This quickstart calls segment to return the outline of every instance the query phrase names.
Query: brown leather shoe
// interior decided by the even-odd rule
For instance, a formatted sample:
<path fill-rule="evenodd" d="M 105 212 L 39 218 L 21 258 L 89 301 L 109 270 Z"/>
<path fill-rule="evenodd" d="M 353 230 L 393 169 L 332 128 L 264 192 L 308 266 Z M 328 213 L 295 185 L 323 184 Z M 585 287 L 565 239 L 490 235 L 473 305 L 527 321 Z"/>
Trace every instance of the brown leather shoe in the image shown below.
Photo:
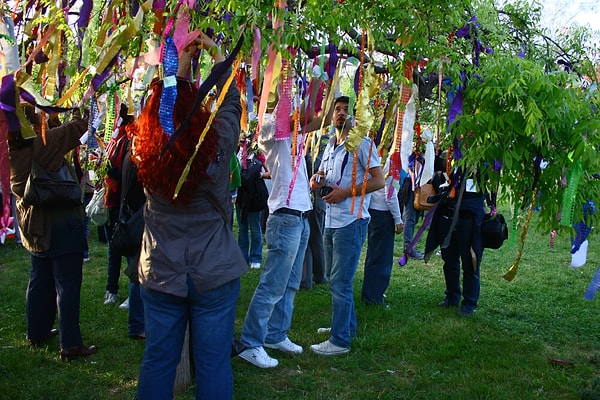
<path fill-rule="evenodd" d="M 54 337 L 58 336 L 59 334 L 59 330 L 57 329 L 51 329 L 47 337 L 40 339 L 36 340 L 28 339 L 29 343 L 31 347 L 40 347 L 46 344 L 47 341 Z"/>
<path fill-rule="evenodd" d="M 87 357 L 97 352 L 97 348 L 95 345 L 87 346 L 83 345 L 81 346 L 74 346 L 64 349 L 60 349 L 60 356 L 61 360 L 66 361 L 71 361 L 75 359 L 83 357 Z"/>

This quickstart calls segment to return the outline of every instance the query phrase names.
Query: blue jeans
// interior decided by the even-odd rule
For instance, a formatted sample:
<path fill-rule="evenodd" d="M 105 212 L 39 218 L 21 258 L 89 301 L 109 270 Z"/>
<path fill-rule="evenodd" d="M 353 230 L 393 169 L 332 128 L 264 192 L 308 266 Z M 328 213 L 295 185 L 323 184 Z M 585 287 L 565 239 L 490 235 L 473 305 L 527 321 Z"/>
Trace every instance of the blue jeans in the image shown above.
<path fill-rule="evenodd" d="M 395 224 L 392 214 L 388 211 L 384 211 L 369 209 L 369 214 L 372 216 L 368 226 L 368 241 L 367 250 L 364 268 L 364 277 L 361 296 L 363 301 L 367 304 L 384 304 L 383 295 L 388 287 L 392 271 L 395 233 Z"/>
<path fill-rule="evenodd" d="M 353 280 L 357 268 L 369 221 L 361 218 L 342 228 L 326 228 L 324 232 L 324 246 L 326 265 L 330 266 L 329 290 L 332 296 L 332 321 L 330 342 L 338 346 L 349 348 L 352 337 L 356 336 L 357 325 L 353 293 Z"/>
<path fill-rule="evenodd" d="M 236 213 L 238 225 L 238 243 L 247 262 L 250 263 L 261 263 L 262 259 L 262 241 L 261 218 L 261 211 L 255 212 L 249 212 L 246 223 L 242 223 L 241 218 L 241 212 L 237 206 L 236 208 Z"/>
<path fill-rule="evenodd" d="M 129 281 L 129 298 L 128 321 L 128 336 L 137 336 L 143 334 L 145 331 L 143 302 L 141 296 L 140 289 L 140 285 Z"/>
<path fill-rule="evenodd" d="M 300 286 L 304 257 L 308 241 L 310 230 L 307 219 L 291 215 L 274 213 L 269 215 L 266 226 L 267 254 L 259 282 L 249 306 L 242 330 L 241 339 L 247 347 L 252 348 L 261 346 L 265 343 L 277 343 L 285 339 L 290 328 L 295 295 Z"/>
<path fill-rule="evenodd" d="M 172 399 L 177 366 L 180 360 L 187 325 L 190 324 L 190 339 L 195 370 L 196 388 L 196 399 L 233 399 L 233 376 L 230 359 L 232 338 L 234 333 L 235 308 L 240 289 L 240 279 L 235 279 L 215 289 L 199 293 L 188 278 L 188 298 L 182 298 L 141 287 L 146 323 L 146 335 L 145 348 L 138 383 L 138 400 L 159 400 Z"/>
<path fill-rule="evenodd" d="M 472 311 L 476 309 L 480 294 L 480 265 L 483 251 L 480 234 L 484 211 L 483 197 L 473 199 L 463 198 L 461 206 L 460 216 L 456 224 L 450 240 L 449 247 L 440 249 L 444 263 L 443 268 L 446 286 L 445 293 L 449 303 L 458 305 L 462 297 L 461 308 L 467 311 Z M 438 223 L 449 227 L 452 220 L 441 216 Z M 462 293 L 460 280 L 461 268 L 462 270 Z M 448 228 L 442 227 L 441 232 L 447 232 Z"/>
<path fill-rule="evenodd" d="M 118 294 L 122 259 L 122 255 L 111 247 L 111 240 L 113 232 L 113 228 L 118 219 L 120 208 L 109 208 L 109 221 L 104 226 L 105 233 L 108 245 L 108 254 L 107 277 L 106 290 L 111 293 Z"/>
<path fill-rule="evenodd" d="M 83 345 L 79 324 L 80 310 L 80 295 L 82 280 L 82 263 L 83 258 L 81 251 L 69 254 L 52 257 L 38 257 L 31 254 L 31 267 L 29 281 L 26 294 L 27 336 L 29 340 L 39 340 L 47 338 L 54 324 L 58 309 L 60 344 L 61 348 Z"/>
<path fill-rule="evenodd" d="M 89 257 L 89 247 L 88 243 L 90 231 L 90 221 L 91 221 L 90 217 L 89 217 L 86 212 L 84 224 L 85 232 L 85 247 L 83 255 L 84 259 Z M 86 192 L 84 196 L 84 205 L 87 206 L 91 200 L 93 196 L 93 193 L 90 193 Z"/>

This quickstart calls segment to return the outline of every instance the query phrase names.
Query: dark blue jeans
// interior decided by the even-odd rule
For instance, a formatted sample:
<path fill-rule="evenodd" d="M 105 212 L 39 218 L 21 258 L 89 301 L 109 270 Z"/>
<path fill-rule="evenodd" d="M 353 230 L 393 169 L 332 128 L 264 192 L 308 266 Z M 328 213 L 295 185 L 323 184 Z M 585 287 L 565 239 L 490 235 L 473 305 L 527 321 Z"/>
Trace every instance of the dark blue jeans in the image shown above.
<path fill-rule="evenodd" d="M 452 233 L 449 246 L 441 250 L 442 258 L 444 262 L 443 268 L 446 285 L 445 293 L 449 303 L 458 305 L 462 297 L 462 308 L 472 312 L 477 306 L 480 293 L 480 266 L 483 250 L 480 233 L 484 212 L 483 197 L 471 198 L 463 198 L 459 218 Z M 451 222 L 450 212 L 439 216 L 439 224 L 450 226 Z M 447 232 L 448 228 L 441 227 L 440 232 Z M 462 268 L 462 292 L 460 278 Z"/>
<path fill-rule="evenodd" d="M 129 298 L 128 321 L 128 336 L 136 336 L 145 333 L 144 312 L 143 303 L 140 291 L 140 285 L 129 281 Z"/>
<path fill-rule="evenodd" d="M 56 318 L 57 309 L 59 314 L 60 347 L 65 348 L 82 345 L 82 340 L 79 323 L 80 307 L 80 295 L 82 280 L 82 251 L 53 257 L 38 257 L 31 254 L 31 267 L 29 280 L 26 295 L 27 331 L 28 340 L 41 340 L 47 338 Z"/>
<path fill-rule="evenodd" d="M 232 338 L 234 334 L 235 308 L 240 289 L 239 277 L 219 287 L 202 293 L 198 292 L 188 278 L 188 298 L 182 298 L 141 287 L 146 326 L 146 343 L 138 383 L 138 400 L 159 400 L 172 399 L 177 366 L 180 360 L 187 325 L 190 324 L 190 340 L 192 345 L 196 384 L 196 399 L 233 399 L 233 376 L 230 359 Z"/>
<path fill-rule="evenodd" d="M 366 236 L 368 219 L 359 219 L 341 228 L 325 228 L 324 235 L 324 243 L 325 259 L 330 271 L 329 288 L 332 298 L 332 320 L 330 342 L 341 347 L 350 347 L 351 339 L 356 336 L 357 322 L 354 303 L 353 282 L 359 259 Z"/>
<path fill-rule="evenodd" d="M 238 243 L 248 264 L 253 263 L 262 263 L 262 251 L 263 245 L 262 240 L 261 217 L 262 211 L 254 212 L 249 212 L 248 214 L 246 223 L 241 222 L 241 210 L 236 206 L 236 211 L 238 226 Z"/>
<path fill-rule="evenodd" d="M 90 231 L 90 221 L 91 221 L 90 217 L 89 217 L 86 212 L 84 224 L 85 232 L 85 248 L 83 253 L 83 257 L 88 259 L 89 255 L 89 247 L 88 243 Z M 93 193 L 88 193 L 86 192 L 84 196 L 84 204 L 86 207 L 91 200 L 93 196 Z"/>
<path fill-rule="evenodd" d="M 109 221 L 104 225 L 105 233 L 108 245 L 108 254 L 107 277 L 106 290 L 111 293 L 118 294 L 119 288 L 119 283 L 122 261 L 122 255 L 118 252 L 114 250 L 110 244 L 114 226 L 118 219 L 119 212 L 119 208 L 111 208 L 110 210 Z M 128 262 L 130 258 L 126 258 Z"/>
<path fill-rule="evenodd" d="M 368 226 L 368 242 L 364 270 L 364 277 L 362 289 L 362 300 L 367 304 L 383 304 L 383 295 L 388 287 L 392 271 L 395 233 L 395 224 L 392 214 L 388 211 L 384 211 L 369 209 L 369 214 L 372 216 Z"/>

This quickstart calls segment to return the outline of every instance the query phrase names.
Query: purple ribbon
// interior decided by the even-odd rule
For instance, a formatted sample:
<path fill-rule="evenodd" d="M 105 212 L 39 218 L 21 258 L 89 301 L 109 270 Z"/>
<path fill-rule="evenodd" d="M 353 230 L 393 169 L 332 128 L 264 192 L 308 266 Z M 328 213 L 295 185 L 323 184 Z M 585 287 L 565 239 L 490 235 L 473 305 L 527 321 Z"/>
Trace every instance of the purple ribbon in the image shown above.
<path fill-rule="evenodd" d="M 8 125 L 9 131 L 13 132 L 20 131 L 20 122 L 16 114 L 16 90 L 14 82 L 14 74 L 6 75 L 2 78 L 2 84 L 0 87 L 0 109 L 2 109 L 8 121 Z"/>
<path fill-rule="evenodd" d="M 21 98 L 28 102 L 30 104 L 42 110 L 47 113 L 51 114 L 60 112 L 64 112 L 72 110 L 74 108 L 68 108 L 56 106 L 51 106 L 41 105 L 37 103 L 33 95 L 21 88 L 19 89 Z"/>
<path fill-rule="evenodd" d="M 414 247 L 419 241 L 424 232 L 430 225 L 434 214 L 440 202 L 437 202 L 429 209 L 425 215 L 423 223 L 410 243 L 406 248 L 404 253 L 402 257 L 398 260 L 398 264 L 402 267 L 406 265 L 409 255 Z"/>
<path fill-rule="evenodd" d="M 336 46 L 331 42 L 329 42 L 329 50 L 330 54 L 329 58 L 328 73 L 329 79 L 332 79 L 335 73 L 338 61 L 338 50 Z"/>
<path fill-rule="evenodd" d="M 103 72 L 95 75 L 91 82 L 92 86 L 94 89 L 96 92 L 103 82 L 108 78 L 111 72 L 113 66 L 116 62 L 118 57 L 118 53 L 109 63 Z"/>

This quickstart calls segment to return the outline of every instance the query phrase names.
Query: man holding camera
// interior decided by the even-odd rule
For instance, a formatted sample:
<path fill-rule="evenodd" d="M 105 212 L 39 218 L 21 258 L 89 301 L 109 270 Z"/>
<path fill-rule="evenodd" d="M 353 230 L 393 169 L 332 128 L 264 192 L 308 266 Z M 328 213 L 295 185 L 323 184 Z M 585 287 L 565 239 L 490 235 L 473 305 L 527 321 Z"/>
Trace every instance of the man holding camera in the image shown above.
<path fill-rule="evenodd" d="M 327 205 L 324 236 L 325 262 L 326 274 L 329 280 L 332 297 L 332 322 L 329 340 L 311 346 L 311 350 L 317 354 L 330 355 L 347 354 L 350 350 L 351 339 L 356 335 L 357 325 L 353 297 L 353 281 L 370 219 L 368 208 L 370 201 L 370 193 L 384 187 L 384 179 L 377 150 L 370 139 L 363 138 L 355 152 L 348 151 L 345 146 L 351 126 L 351 116 L 349 112 L 349 97 L 341 96 L 336 99 L 334 103 L 332 119 L 336 132 L 325 149 L 322 162 L 317 173 L 310 178 L 311 189 L 318 189 Z M 367 194 L 361 199 L 363 188 Z"/>

